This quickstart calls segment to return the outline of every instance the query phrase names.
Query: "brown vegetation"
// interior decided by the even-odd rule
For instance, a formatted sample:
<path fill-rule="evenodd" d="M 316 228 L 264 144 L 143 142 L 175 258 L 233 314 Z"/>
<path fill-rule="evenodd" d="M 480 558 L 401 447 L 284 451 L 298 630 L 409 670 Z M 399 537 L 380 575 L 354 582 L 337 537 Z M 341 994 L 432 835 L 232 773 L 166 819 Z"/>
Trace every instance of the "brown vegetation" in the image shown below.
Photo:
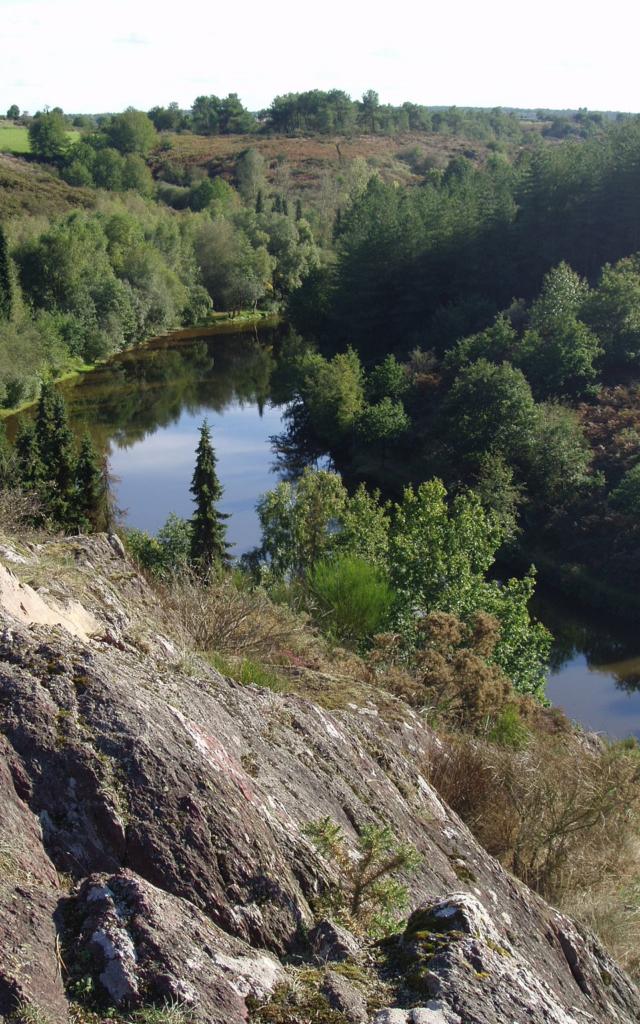
<path fill-rule="evenodd" d="M 88 189 L 73 187 L 65 183 L 44 166 L 23 160 L 0 153 L 0 219 L 6 220 L 16 216 L 33 215 L 50 216 L 67 212 L 78 207 L 92 207 L 95 202 L 95 194 Z"/>
<path fill-rule="evenodd" d="M 606 744 L 566 729 L 557 733 L 557 716 L 546 735 L 542 728 L 543 715 L 524 749 L 513 749 L 464 734 L 450 735 L 440 748 L 435 748 L 428 775 L 446 802 L 459 814 L 485 848 L 535 891 L 596 929 L 626 969 L 637 972 L 640 961 L 637 951 L 640 935 L 640 918 L 633 889 L 640 867 L 637 833 L 640 822 L 640 751 L 636 745 Z"/>
<path fill-rule="evenodd" d="M 617 385 L 610 387 L 602 387 L 594 403 L 583 403 L 579 409 L 583 427 L 595 454 L 594 466 L 609 475 L 616 476 L 620 475 L 636 464 L 640 456 L 640 385 Z"/>
<path fill-rule="evenodd" d="M 490 659 L 499 638 L 499 625 L 496 619 L 486 613 L 476 613 L 469 624 L 464 624 L 454 614 L 434 612 L 426 616 L 420 626 L 422 645 L 410 670 L 402 663 L 400 637 L 395 634 L 380 634 L 375 639 L 369 663 L 380 683 L 415 707 L 426 709 L 438 720 L 476 730 L 495 720 L 516 697 L 509 679 Z"/>
<path fill-rule="evenodd" d="M 232 181 L 237 158 L 250 147 L 259 151 L 267 163 L 269 176 L 274 179 L 279 165 L 288 164 L 295 192 L 313 192 L 321 187 L 323 175 L 329 170 L 333 176 L 344 165 L 358 158 L 363 159 L 385 179 L 412 185 L 422 180 L 412 169 L 406 158 L 407 152 L 415 153 L 422 165 L 445 166 L 451 157 L 463 155 L 482 163 L 488 154 L 486 144 L 454 136 L 407 133 L 395 136 L 360 135 L 349 138 L 317 135 L 305 137 L 228 135 L 210 136 L 164 133 L 160 146 L 150 158 L 156 170 L 166 161 L 184 167 L 206 167 L 212 175 L 220 174 Z"/>

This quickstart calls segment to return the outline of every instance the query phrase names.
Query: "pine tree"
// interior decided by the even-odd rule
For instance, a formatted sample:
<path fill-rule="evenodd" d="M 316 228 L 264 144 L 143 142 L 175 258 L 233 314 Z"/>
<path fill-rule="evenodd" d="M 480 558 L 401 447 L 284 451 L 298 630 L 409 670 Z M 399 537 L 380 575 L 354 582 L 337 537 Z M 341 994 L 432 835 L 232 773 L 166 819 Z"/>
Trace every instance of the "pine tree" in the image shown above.
<path fill-rule="evenodd" d="M 41 481 L 40 492 L 48 512 L 56 522 L 64 526 L 75 526 L 74 516 L 75 488 L 75 459 L 73 435 L 68 423 L 66 405 L 63 397 L 50 382 L 43 382 L 39 399 L 35 430 L 35 438 L 41 467 L 40 471 Z"/>
<path fill-rule="evenodd" d="M 28 491 L 37 491 L 43 478 L 43 471 L 35 425 L 31 420 L 24 420 L 20 425 L 16 438 L 15 446 L 18 468 L 18 476 L 22 487 Z"/>
<path fill-rule="evenodd" d="M 303 213 L 301 200 L 299 197 L 296 202 L 295 215 L 295 220 L 299 221 L 303 218 Z"/>
<path fill-rule="evenodd" d="M 100 529 L 106 519 L 106 490 L 104 478 L 98 455 L 88 432 L 85 432 L 81 442 L 80 449 L 75 469 L 75 486 L 76 490 L 75 513 L 78 528 L 93 531 Z"/>
<path fill-rule="evenodd" d="M 277 193 L 274 198 L 273 207 L 273 212 L 278 213 L 282 213 L 282 199 L 281 194 Z"/>
<path fill-rule="evenodd" d="M 0 223 L 0 319 L 10 319 L 12 314 L 14 297 L 13 292 L 13 280 L 12 276 L 7 242 L 3 227 Z"/>
<path fill-rule="evenodd" d="M 38 451 L 45 475 L 49 477 L 48 467 L 55 457 L 54 440 L 53 415 L 54 387 L 50 381 L 44 380 L 41 386 L 35 424 L 35 435 Z"/>
<path fill-rule="evenodd" d="M 16 454 L 7 437 L 4 424 L 0 422 L 0 490 L 17 486 L 17 473 L 18 469 L 17 465 Z"/>
<path fill-rule="evenodd" d="M 263 192 L 260 188 L 257 193 L 256 201 L 255 206 L 255 210 L 256 214 L 262 214 L 264 210 L 264 201 Z"/>
<path fill-rule="evenodd" d="M 53 400 L 53 457 L 47 468 L 51 473 L 62 499 L 67 503 L 72 496 L 75 484 L 75 467 L 74 438 L 68 422 L 66 403 L 62 395 L 56 389 Z"/>
<path fill-rule="evenodd" d="M 223 490 L 216 473 L 216 458 L 207 421 L 205 420 L 200 429 L 200 439 L 196 453 L 196 464 L 190 490 L 193 495 L 196 508 L 192 518 L 191 561 L 195 568 L 205 577 L 216 566 L 228 562 L 228 544 L 226 540 L 226 526 L 224 522 L 229 517 L 218 510 L 216 504 L 222 496 Z"/>
<path fill-rule="evenodd" d="M 286 216 L 290 215 L 289 214 L 289 208 L 288 201 L 285 195 L 282 198 L 282 213 Z"/>

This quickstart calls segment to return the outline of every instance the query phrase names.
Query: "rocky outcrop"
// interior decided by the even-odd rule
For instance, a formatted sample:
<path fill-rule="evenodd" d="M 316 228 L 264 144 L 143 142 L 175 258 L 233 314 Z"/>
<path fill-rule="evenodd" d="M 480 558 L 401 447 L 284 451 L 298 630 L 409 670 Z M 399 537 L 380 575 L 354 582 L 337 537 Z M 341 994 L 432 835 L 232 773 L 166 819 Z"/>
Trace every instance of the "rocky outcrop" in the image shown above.
<path fill-rule="evenodd" d="M 45 851 L 40 823 L 24 799 L 25 776 L 11 749 L 0 737 L 0 1017 L 7 1015 L 19 1004 L 32 1002 L 37 1005 L 49 1007 L 57 1020 L 66 1017 L 66 1001 L 57 954 L 57 934 L 54 918 L 61 892 L 57 871 Z"/>
<path fill-rule="evenodd" d="M 640 996 L 598 943 L 508 875 L 478 844 L 425 780 L 424 770 L 436 739 L 418 716 L 398 702 L 393 715 L 380 716 L 373 704 L 331 713 L 305 700 L 240 685 L 222 676 L 174 643 L 152 592 L 104 537 L 48 545 L 42 552 L 16 552 L 26 563 L 12 562 L 11 571 L 37 589 L 37 565 L 61 563 L 60 576 L 49 570 L 43 599 L 65 608 L 72 599 L 98 624 L 91 635 L 75 636 L 60 623 L 24 622 L 5 607 L 0 644 L 0 859 L 7 858 L 0 885 L 0 1013 L 7 1015 L 23 1001 L 45 1007 L 52 1022 L 65 1020 L 67 997 L 85 994 L 126 1011 L 147 1002 L 171 1001 L 186 1005 L 195 1019 L 236 1024 L 286 984 L 292 969 L 282 963 L 339 964 L 318 983 L 331 1020 L 353 1020 L 367 1012 L 370 1020 L 488 1024 L 499 1022 L 634 1022 L 640 1019 Z M 350 936 L 328 924 L 317 929 L 313 906 L 334 877 L 332 867 L 316 854 L 302 831 L 307 822 L 330 816 L 353 842 L 361 825 L 382 821 L 423 853 L 422 862 L 409 881 L 413 914 L 403 935 L 385 943 L 374 959 Z M 358 985 L 350 1000 L 339 970 L 341 960 L 356 964 L 361 975 L 384 975 L 387 1003 L 376 1005 Z"/>
<path fill-rule="evenodd" d="M 171 1002 L 195 1009 L 201 1018 L 215 1024 L 245 1019 L 245 996 L 262 999 L 271 992 L 283 974 L 279 961 L 269 953 L 256 951 L 219 929 L 189 901 L 169 895 L 126 869 L 114 875 L 95 874 L 88 877 L 62 911 L 63 927 L 66 913 L 69 920 L 65 933 L 67 945 L 88 953 L 99 983 L 113 1005 L 119 1008 L 138 1005 L 141 1001 L 157 1003 Z M 76 978 L 87 969 L 85 964 L 75 968 Z"/>

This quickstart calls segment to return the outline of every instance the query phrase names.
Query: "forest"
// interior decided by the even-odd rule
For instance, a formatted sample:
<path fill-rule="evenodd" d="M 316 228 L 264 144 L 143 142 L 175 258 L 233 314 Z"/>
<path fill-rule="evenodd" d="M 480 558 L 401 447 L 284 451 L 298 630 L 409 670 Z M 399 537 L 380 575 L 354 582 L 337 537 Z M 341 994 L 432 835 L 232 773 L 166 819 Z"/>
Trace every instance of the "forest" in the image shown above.
<path fill-rule="evenodd" d="M 180 325 L 205 324 L 221 313 L 278 314 L 300 333 L 281 369 L 289 429 L 276 441 L 281 466 L 295 476 L 328 453 L 349 488 L 379 489 L 382 502 L 402 502 L 405 491 L 440 479 L 455 501 L 472 492 L 501 527 L 497 564 L 526 570 L 531 561 L 585 599 L 636 615 L 639 444 L 636 376 L 640 352 L 640 226 L 637 185 L 640 175 L 640 119 L 575 113 L 571 133 L 559 130 L 561 117 L 540 110 L 538 127 L 523 140 L 524 124 L 510 111 L 451 112 L 405 105 L 389 113 L 372 90 L 358 102 L 337 90 L 282 95 L 255 118 L 236 97 L 198 97 L 187 116 L 174 105 L 77 121 L 78 138 L 67 137 L 74 120 L 57 108 L 27 118 L 32 160 L 82 200 L 50 214 L 6 216 L 0 224 L 0 404 L 8 410 L 37 397 L 42 378 L 61 376 Z M 316 189 L 280 156 L 270 160 L 254 144 L 235 150 L 231 170 L 189 157 L 173 141 L 183 133 L 195 135 L 400 133 L 408 129 L 429 137 L 443 131 L 468 137 L 469 149 L 437 157 L 399 146 L 396 161 L 379 171 L 373 158 L 336 159 Z M 470 148 L 480 126 L 489 129 L 490 144 L 480 151 Z M 410 180 L 397 177 L 410 164 Z"/>

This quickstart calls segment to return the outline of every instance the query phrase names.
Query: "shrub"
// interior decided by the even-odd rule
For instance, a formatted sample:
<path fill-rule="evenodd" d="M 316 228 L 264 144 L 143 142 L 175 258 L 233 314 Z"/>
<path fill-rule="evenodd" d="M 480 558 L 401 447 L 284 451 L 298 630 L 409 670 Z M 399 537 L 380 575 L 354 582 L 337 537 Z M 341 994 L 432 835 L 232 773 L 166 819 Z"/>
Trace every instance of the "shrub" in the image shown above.
<path fill-rule="evenodd" d="M 340 874 L 339 884 L 335 886 L 328 899 L 330 911 L 373 937 L 380 937 L 399 929 L 398 914 L 407 906 L 408 898 L 406 887 L 397 881 L 396 876 L 400 871 L 413 871 L 421 859 L 413 846 L 398 842 L 388 826 L 367 825 L 362 827 L 357 840 L 357 857 L 353 857 L 340 826 L 327 817 L 307 824 L 303 831 L 322 855 L 335 864 Z"/>
<path fill-rule="evenodd" d="M 294 613 L 287 607 L 274 604 L 262 589 L 250 589 L 239 574 L 229 574 L 203 582 L 193 574 L 185 572 L 164 582 L 162 594 L 169 610 L 181 628 L 187 642 L 192 642 L 199 650 L 266 661 L 275 659 L 282 650 L 292 651 L 311 646 L 314 640 L 303 617 Z"/>
<path fill-rule="evenodd" d="M 530 733 L 521 716 L 518 706 L 514 704 L 508 704 L 497 718 L 488 734 L 488 739 L 498 745 L 518 750 L 523 749 L 529 741 Z"/>
<path fill-rule="evenodd" d="M 443 798 L 465 821 L 488 852 L 496 856 L 523 881 L 546 898 L 561 902 L 592 887 L 596 895 L 599 888 L 623 877 L 630 860 L 637 872 L 636 834 L 640 818 L 640 752 L 621 744 L 594 746 L 578 736 L 566 732 L 561 735 L 534 735 L 524 749 L 502 747 L 465 735 L 452 736 L 447 746 L 435 750 L 428 774 Z"/>
<path fill-rule="evenodd" d="M 166 522 L 155 537 L 143 531 L 133 528 L 128 529 L 125 534 L 125 540 L 130 551 L 141 566 L 158 577 L 166 577 L 186 569 L 189 564 L 189 557 L 191 538 L 191 523 L 171 512 Z"/>
<path fill-rule="evenodd" d="M 402 635 L 390 633 L 376 635 L 369 661 L 374 673 L 380 677 L 384 685 L 415 707 L 427 708 L 442 721 L 485 733 L 506 711 L 515 696 L 511 682 L 500 666 L 492 661 L 502 628 L 494 617 L 478 611 L 466 623 L 454 614 L 443 612 L 431 612 L 420 620 L 418 628 L 418 647 L 410 661 L 403 657 Z"/>
<path fill-rule="evenodd" d="M 308 588 L 317 604 L 320 623 L 327 632 L 341 642 L 357 645 L 378 631 L 389 614 L 393 601 L 393 592 L 382 572 L 362 559 L 349 556 L 345 556 L 332 560 L 325 560 L 317 563 L 308 574 Z"/>
<path fill-rule="evenodd" d="M 37 496 L 34 492 L 27 493 L 18 489 L 4 489 L 0 488 L 0 528 L 4 533 L 20 535 L 41 520 L 41 504 Z"/>
<path fill-rule="evenodd" d="M 610 498 L 611 505 L 617 510 L 625 514 L 640 520 L 640 462 L 626 472 L 619 484 L 611 493 Z"/>

